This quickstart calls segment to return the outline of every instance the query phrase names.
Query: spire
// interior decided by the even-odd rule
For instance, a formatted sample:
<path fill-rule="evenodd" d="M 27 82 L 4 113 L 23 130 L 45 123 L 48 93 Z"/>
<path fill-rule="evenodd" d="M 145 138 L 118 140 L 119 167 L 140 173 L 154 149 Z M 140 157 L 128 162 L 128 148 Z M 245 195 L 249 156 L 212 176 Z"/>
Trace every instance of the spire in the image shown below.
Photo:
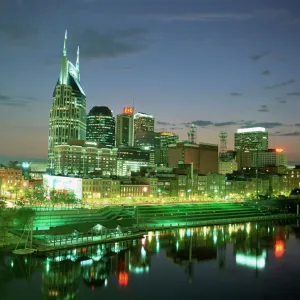
<path fill-rule="evenodd" d="M 60 78 L 60 84 L 67 84 L 68 76 L 68 67 L 67 50 L 67 29 L 65 32 L 64 42 L 63 55 L 61 67 Z"/>
<path fill-rule="evenodd" d="M 80 54 L 79 49 L 79 45 L 77 48 L 77 54 L 76 65 L 76 69 L 80 70 L 79 69 L 79 52 Z"/>
<path fill-rule="evenodd" d="M 79 56 L 80 52 L 79 49 L 79 45 L 77 48 L 77 54 L 76 65 L 76 69 L 78 77 L 79 82 L 80 80 L 80 69 Z"/>
<path fill-rule="evenodd" d="M 63 52 L 63 56 L 67 56 L 67 30 L 65 30 L 64 45 Z"/>

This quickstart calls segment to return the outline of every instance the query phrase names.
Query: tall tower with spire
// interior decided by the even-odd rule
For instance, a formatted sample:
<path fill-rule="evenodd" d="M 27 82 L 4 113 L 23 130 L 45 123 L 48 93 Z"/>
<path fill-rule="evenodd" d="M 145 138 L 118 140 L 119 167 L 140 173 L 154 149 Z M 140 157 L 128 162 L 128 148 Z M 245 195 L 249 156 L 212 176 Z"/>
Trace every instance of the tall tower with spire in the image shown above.
<path fill-rule="evenodd" d="M 80 80 L 79 55 L 79 46 L 77 52 L 76 67 L 67 59 L 67 32 L 66 30 L 64 40 L 63 55 L 59 77 L 53 92 L 52 105 L 50 112 L 48 146 L 48 168 L 50 173 L 52 173 L 54 166 L 54 156 L 55 146 L 60 145 L 67 144 L 69 140 L 86 140 L 86 96 L 81 85 Z"/>

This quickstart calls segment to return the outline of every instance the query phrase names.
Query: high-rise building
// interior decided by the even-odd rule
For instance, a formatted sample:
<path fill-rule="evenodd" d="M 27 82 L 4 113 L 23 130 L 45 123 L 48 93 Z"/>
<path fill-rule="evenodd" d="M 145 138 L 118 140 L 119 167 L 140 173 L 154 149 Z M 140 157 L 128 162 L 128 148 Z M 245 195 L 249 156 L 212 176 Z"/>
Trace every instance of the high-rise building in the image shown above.
<path fill-rule="evenodd" d="M 154 116 L 139 112 L 134 115 L 134 146 L 136 147 L 140 147 L 144 149 L 147 149 L 154 150 L 156 141 L 156 134 L 154 131 Z"/>
<path fill-rule="evenodd" d="M 169 145 L 176 145 L 177 141 L 178 141 L 178 137 L 175 133 L 171 132 L 163 131 L 164 132 L 159 132 L 157 138 L 157 146 L 155 150 L 155 160 L 156 164 L 166 166 L 168 165 L 168 149 Z"/>
<path fill-rule="evenodd" d="M 125 146 L 131 147 L 133 146 L 134 134 L 134 118 L 133 114 L 134 112 L 134 108 L 132 107 L 125 107 L 122 114 L 118 114 L 117 116 L 117 120 L 116 141 L 116 146 L 118 147 L 122 145 Z"/>
<path fill-rule="evenodd" d="M 154 117 L 151 115 L 139 112 L 134 115 L 134 132 L 137 132 L 154 131 Z"/>
<path fill-rule="evenodd" d="M 94 106 L 90 111 L 87 117 L 87 132 L 86 137 L 87 141 L 93 141 L 103 145 L 106 147 L 111 148 L 115 146 L 115 119 L 113 116 L 113 112 L 106 106 Z"/>
<path fill-rule="evenodd" d="M 67 56 L 67 32 L 66 30 L 64 42 L 63 53 L 60 74 L 57 83 L 53 92 L 52 105 L 50 112 L 48 144 L 48 164 L 49 172 L 52 173 L 54 166 L 54 148 L 58 145 L 65 145 L 70 140 L 86 140 L 86 96 L 81 85 L 80 80 L 79 57 L 79 46 L 77 50 L 77 58 L 75 67 L 68 59 Z"/>
<path fill-rule="evenodd" d="M 243 151 L 264 150 L 268 150 L 268 133 L 265 128 L 260 127 L 257 127 L 253 128 L 238 129 L 236 134 L 235 132 L 235 151 Z"/>
<path fill-rule="evenodd" d="M 154 151 L 157 148 L 158 144 L 158 135 L 156 132 L 152 131 L 146 131 L 144 132 L 140 131 L 135 133 L 135 147 L 141 148 L 141 149 Z"/>

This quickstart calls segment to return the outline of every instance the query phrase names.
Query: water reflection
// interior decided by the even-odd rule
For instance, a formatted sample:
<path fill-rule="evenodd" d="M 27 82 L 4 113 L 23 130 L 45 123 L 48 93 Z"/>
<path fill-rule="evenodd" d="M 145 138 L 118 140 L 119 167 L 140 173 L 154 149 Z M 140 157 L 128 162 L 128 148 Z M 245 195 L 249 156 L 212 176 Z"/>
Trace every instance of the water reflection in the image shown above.
<path fill-rule="evenodd" d="M 216 262 L 216 266 L 221 272 L 225 272 L 228 264 L 254 271 L 256 275 L 267 267 L 270 253 L 277 259 L 284 257 L 286 244 L 292 231 L 290 226 L 273 226 L 261 224 L 235 224 L 224 226 L 207 226 L 196 228 L 185 228 L 163 231 L 148 232 L 147 236 L 139 240 L 87 247 L 52 253 L 44 258 L 31 257 L 25 258 L 2 254 L 0 265 L 0 293 L 4 291 L 6 283 L 17 278 L 26 279 L 29 285 L 32 274 L 37 272 L 41 278 L 41 293 L 43 299 L 77 299 L 81 284 L 91 291 L 104 289 L 108 286 L 117 284 L 121 288 L 125 288 L 131 285 L 131 279 L 147 274 L 152 271 L 151 262 L 154 257 L 165 254 L 165 259 L 178 266 L 182 269 L 182 274 L 186 281 L 192 283 L 197 271 L 195 267 L 205 262 Z M 6 290 L 7 299 L 12 298 Z"/>

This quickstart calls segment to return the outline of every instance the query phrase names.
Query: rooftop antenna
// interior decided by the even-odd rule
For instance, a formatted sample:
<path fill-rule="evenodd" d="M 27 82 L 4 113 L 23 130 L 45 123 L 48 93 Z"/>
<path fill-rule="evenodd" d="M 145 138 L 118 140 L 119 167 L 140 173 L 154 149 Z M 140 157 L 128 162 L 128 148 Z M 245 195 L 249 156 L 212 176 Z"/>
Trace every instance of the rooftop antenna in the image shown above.
<path fill-rule="evenodd" d="M 223 131 L 221 131 L 219 135 L 220 141 L 220 150 L 219 155 L 220 159 L 224 160 L 226 159 L 227 147 L 227 132 Z"/>
<path fill-rule="evenodd" d="M 197 129 L 196 125 L 192 124 L 191 124 L 188 134 L 188 139 L 191 144 L 196 144 L 197 142 Z"/>

